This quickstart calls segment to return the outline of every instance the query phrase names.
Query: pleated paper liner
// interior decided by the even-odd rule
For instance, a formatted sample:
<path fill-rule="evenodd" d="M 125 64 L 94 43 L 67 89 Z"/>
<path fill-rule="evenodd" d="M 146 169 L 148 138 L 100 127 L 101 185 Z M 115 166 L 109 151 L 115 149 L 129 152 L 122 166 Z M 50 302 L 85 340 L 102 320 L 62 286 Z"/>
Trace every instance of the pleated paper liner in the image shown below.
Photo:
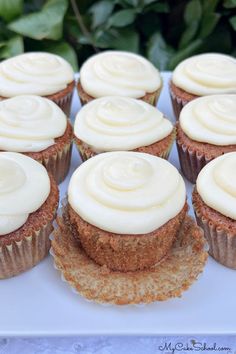
<path fill-rule="evenodd" d="M 62 110 L 66 115 L 69 119 L 70 116 L 71 106 L 74 89 L 75 85 L 75 81 L 71 82 L 73 83 L 68 84 L 68 86 L 63 90 L 58 93 L 46 96 L 46 97 L 56 103 Z"/>
<path fill-rule="evenodd" d="M 47 200 L 40 209 L 30 215 L 25 225 L 18 230 L 10 234 L 0 238 L 0 279 L 3 279 L 15 276 L 31 268 L 37 264 L 48 255 L 51 243 L 49 237 L 53 229 L 53 222 L 55 218 L 57 209 L 59 196 L 57 186 L 51 177 L 51 191 Z"/>
<path fill-rule="evenodd" d="M 174 128 L 169 141 L 168 146 L 164 146 L 162 149 L 158 149 L 158 153 L 156 152 L 158 143 L 161 143 L 161 141 L 150 145 L 134 149 L 134 150 L 131 151 L 147 153 L 166 159 L 167 161 L 176 137 L 176 132 L 175 128 Z M 78 138 L 74 137 L 74 141 L 78 151 L 81 157 L 82 161 L 85 161 L 92 157 L 97 155 L 99 153 L 97 153 L 91 149 L 88 145 L 84 143 L 80 140 Z"/>
<path fill-rule="evenodd" d="M 161 86 L 159 89 L 152 93 L 148 93 L 144 96 L 140 98 L 142 100 L 150 104 L 151 105 L 156 106 L 161 93 L 162 87 L 162 83 Z M 83 89 L 79 81 L 78 80 L 77 86 L 78 96 L 79 94 L 81 104 L 82 106 L 93 100 L 95 98 L 87 94 Z"/>
<path fill-rule="evenodd" d="M 172 105 L 175 117 L 177 121 L 179 120 L 179 116 L 181 111 L 185 105 L 193 99 L 199 97 L 194 95 L 193 95 L 183 91 L 180 89 L 174 86 L 174 85 L 171 80 L 169 83 L 169 89 Z M 178 93 L 182 93 L 184 92 L 184 95 L 179 94 L 178 96 L 174 91 L 177 90 Z"/>
<path fill-rule="evenodd" d="M 220 226 L 220 222 L 217 224 L 213 222 L 210 217 L 207 217 L 206 213 L 202 214 L 201 209 L 201 205 L 199 205 L 198 200 L 196 196 L 196 188 L 194 192 L 195 196 L 193 200 L 193 205 L 197 222 L 199 226 L 203 229 L 205 237 L 209 245 L 209 253 L 216 261 L 229 268 L 236 269 L 236 233 L 229 230 L 227 231 Z M 220 214 L 219 216 L 219 222 L 220 220 Z"/>
<path fill-rule="evenodd" d="M 172 249 L 164 260 L 148 270 L 127 273 L 111 271 L 103 266 L 99 266 L 86 255 L 81 246 L 78 240 L 73 237 L 68 227 L 63 220 L 63 216 L 57 217 L 57 227 L 53 234 L 51 253 L 54 259 L 55 266 L 61 273 L 63 279 L 78 293 L 90 301 L 105 304 L 125 305 L 132 304 L 145 304 L 157 301 L 162 301 L 181 296 L 183 292 L 189 288 L 203 270 L 205 264 L 207 259 L 207 252 L 206 243 L 202 231 L 191 218 L 187 216 Z"/>

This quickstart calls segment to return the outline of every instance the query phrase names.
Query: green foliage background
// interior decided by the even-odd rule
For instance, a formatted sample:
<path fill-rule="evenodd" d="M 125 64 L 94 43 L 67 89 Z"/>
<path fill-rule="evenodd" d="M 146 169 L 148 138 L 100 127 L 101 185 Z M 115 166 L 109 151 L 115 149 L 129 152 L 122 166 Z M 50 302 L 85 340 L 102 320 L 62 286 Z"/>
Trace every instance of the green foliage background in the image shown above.
<path fill-rule="evenodd" d="M 172 69 L 183 59 L 194 54 L 209 51 L 214 51 L 226 53 L 236 56 L 236 0 L 144 0 L 24 0 L 0 0 L 0 56 L 1 60 L 26 51 L 49 51 L 65 57 L 73 66 L 77 70 L 84 60 L 93 53 L 108 49 L 128 50 L 136 53 L 140 53 L 148 58 L 161 70 Z"/>

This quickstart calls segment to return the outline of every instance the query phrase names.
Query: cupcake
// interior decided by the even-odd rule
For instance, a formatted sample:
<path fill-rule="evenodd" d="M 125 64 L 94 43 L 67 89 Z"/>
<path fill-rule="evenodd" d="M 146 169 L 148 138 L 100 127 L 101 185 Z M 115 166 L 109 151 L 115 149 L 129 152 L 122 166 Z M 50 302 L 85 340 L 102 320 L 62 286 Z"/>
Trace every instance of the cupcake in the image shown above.
<path fill-rule="evenodd" d="M 83 160 L 102 152 L 128 150 L 143 152 L 162 157 L 167 159 L 169 155 L 172 145 L 175 139 L 175 129 L 171 123 L 164 117 L 162 113 L 152 106 L 143 101 L 131 98 L 115 96 L 109 96 L 93 100 L 83 107 L 77 114 L 74 127 L 74 131 L 75 141 L 81 156 Z"/>
<path fill-rule="evenodd" d="M 19 55 L 3 61 L 0 64 L 0 100 L 20 95 L 26 95 L 30 94 L 34 95 L 43 96 L 53 101 L 69 116 L 72 97 L 75 83 L 73 70 L 69 63 L 59 56 L 52 54 L 41 52 L 33 52 Z"/>
<path fill-rule="evenodd" d="M 140 99 L 150 104 L 155 106 L 161 91 L 162 81 L 158 70 L 146 59 L 139 55 L 128 52 L 116 51 L 105 51 L 89 58 L 82 66 L 80 72 L 80 79 L 77 85 L 77 87 L 82 105 L 96 98 L 107 96 L 122 96 Z"/>
<path fill-rule="evenodd" d="M 58 219 L 59 226 L 52 242 L 52 248 L 56 265 L 62 272 L 66 280 L 82 294 L 87 298 L 100 302 L 108 302 L 117 304 L 147 302 L 165 299 L 174 296 L 179 296 L 183 290 L 187 288 L 203 268 L 206 258 L 202 233 L 186 216 L 187 210 L 185 184 L 177 169 L 164 159 L 143 153 L 133 152 L 107 152 L 93 157 L 82 164 L 73 174 L 69 184 L 68 193 L 68 200 L 63 209 L 63 219 Z M 186 257 L 187 263 L 183 265 L 183 255 L 189 245 Z M 162 292 L 151 291 L 162 285 Z M 160 283 L 164 278 L 168 285 Z M 186 237 L 185 231 L 188 235 L 188 241 Z M 196 245 L 193 250 L 192 243 Z"/>
<path fill-rule="evenodd" d="M 203 230 L 210 247 L 209 252 L 214 259 L 224 265 L 230 268 L 236 269 L 236 177 L 236 152 L 232 152 L 216 158 L 204 167 L 197 178 L 196 186 L 193 192 L 193 205 L 197 221 L 199 225 Z"/>
<path fill-rule="evenodd" d="M 215 94 L 229 94 L 236 93 L 236 59 L 227 55 L 215 53 L 205 53 L 207 54 L 202 54 L 191 57 L 181 62 L 174 70 L 170 84 L 170 91 L 173 109 L 177 120 L 184 105 L 200 96 L 203 96 Z"/>
<path fill-rule="evenodd" d="M 48 171 L 55 179 L 57 183 L 63 181 L 67 174 L 70 166 L 71 152 L 73 136 L 73 130 L 66 116 L 58 106 L 53 101 L 39 96 L 29 95 L 22 95 L 0 101 L 0 151 L 20 152 L 36 160 L 44 165 Z"/>
<path fill-rule="evenodd" d="M 180 163 L 183 173 L 188 180 L 194 184 L 201 169 L 211 160 L 221 155 L 229 152 L 236 151 L 236 95 L 230 94 L 226 95 L 213 95 L 198 98 L 188 103 L 182 110 L 180 114 L 180 119 L 177 125 L 177 136 L 176 140 Z"/>
<path fill-rule="evenodd" d="M 50 245 L 49 236 L 53 229 L 52 225 L 56 212 L 58 204 L 58 188 L 53 178 L 49 175 L 44 167 L 36 161 L 22 154 L 9 152 L 1 152 L 0 155 L 0 256 L 0 279 L 2 279 L 14 276 L 31 268 L 43 259 L 48 253 Z"/>

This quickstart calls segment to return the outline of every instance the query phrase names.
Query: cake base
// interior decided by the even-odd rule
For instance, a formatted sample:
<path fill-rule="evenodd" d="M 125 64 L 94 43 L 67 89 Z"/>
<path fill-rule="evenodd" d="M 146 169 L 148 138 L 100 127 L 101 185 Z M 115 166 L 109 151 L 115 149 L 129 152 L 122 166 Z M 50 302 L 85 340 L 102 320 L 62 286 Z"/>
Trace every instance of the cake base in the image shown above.
<path fill-rule="evenodd" d="M 56 267 L 70 286 L 87 299 L 100 303 L 107 303 L 119 305 L 148 303 L 156 301 L 163 301 L 175 297 L 180 297 L 183 291 L 187 290 L 203 270 L 207 257 L 206 243 L 202 231 L 191 218 L 187 216 L 171 251 L 162 261 L 148 270 L 133 272 L 123 272 L 111 271 L 106 267 L 98 265 L 86 255 L 78 240 L 73 237 L 69 230 L 64 224 L 62 218 L 58 217 L 57 221 L 58 226 L 54 233 L 51 252 L 54 258 L 54 262 Z"/>

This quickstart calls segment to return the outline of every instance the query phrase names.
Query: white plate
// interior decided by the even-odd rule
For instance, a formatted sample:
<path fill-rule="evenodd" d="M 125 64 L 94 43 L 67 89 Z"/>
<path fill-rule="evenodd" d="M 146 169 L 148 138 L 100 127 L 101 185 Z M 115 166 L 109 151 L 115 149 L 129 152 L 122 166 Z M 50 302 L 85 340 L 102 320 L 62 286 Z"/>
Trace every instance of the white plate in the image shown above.
<path fill-rule="evenodd" d="M 61 281 L 59 272 L 54 269 L 52 257 L 48 257 L 33 269 L 19 276 L 6 280 L 0 280 L 0 336 L 9 336 L 95 335 L 99 334 L 112 335 L 155 335 L 220 334 L 236 334 L 235 298 L 236 290 L 236 272 L 216 263 L 213 259 L 209 259 L 204 272 L 188 291 L 184 293 L 182 298 L 152 304 L 142 307 L 129 306 L 123 307 L 112 306 L 106 307 L 93 303 L 89 303 L 79 296 L 73 293 L 67 284 Z M 168 90 L 169 73 L 164 73 L 164 87 L 158 108 L 174 121 Z M 78 153 L 74 150 L 70 175 L 80 162 Z M 175 146 L 171 154 L 170 161 L 179 168 L 179 164 Z M 69 177 L 60 185 L 61 197 L 64 196 Z M 74 98 L 72 117 L 79 108 L 78 98 Z M 186 183 L 190 195 L 192 188 L 190 183 Z"/>

